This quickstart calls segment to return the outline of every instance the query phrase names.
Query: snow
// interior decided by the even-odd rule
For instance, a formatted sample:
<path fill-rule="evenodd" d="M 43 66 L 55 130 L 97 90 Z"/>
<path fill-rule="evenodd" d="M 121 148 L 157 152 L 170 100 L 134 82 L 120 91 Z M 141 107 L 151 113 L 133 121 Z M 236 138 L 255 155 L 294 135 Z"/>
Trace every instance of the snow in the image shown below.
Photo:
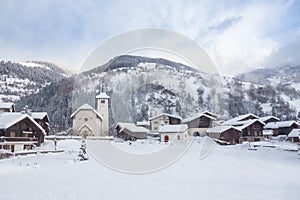
<path fill-rule="evenodd" d="M 266 116 L 264 117 L 260 117 L 259 120 L 263 122 L 268 121 L 266 120 L 274 119 L 278 121 L 281 120 L 279 118 L 272 116 Z"/>
<path fill-rule="evenodd" d="M 101 93 L 95 97 L 97 98 L 95 99 L 109 99 L 110 97 L 105 93 Z"/>
<path fill-rule="evenodd" d="M 296 121 L 292 120 L 291 121 L 287 121 L 271 122 L 267 123 L 264 127 L 266 129 L 274 129 L 278 128 L 289 127 L 293 125 L 294 123 L 298 125 L 299 125 Z"/>
<path fill-rule="evenodd" d="M 229 125 L 231 125 L 235 123 L 235 122 L 242 121 L 247 118 L 251 116 L 252 117 L 257 119 L 260 118 L 255 115 L 251 113 L 248 114 L 242 115 L 241 115 L 226 121 L 224 124 Z"/>
<path fill-rule="evenodd" d="M 54 153 L 23 156 L 0 160 L 0 177 L 2 181 L 0 193 L 0 199 L 56 199 L 60 200 L 77 199 L 150 199 L 220 199 L 241 200 L 266 199 L 279 200 L 284 199 L 299 200 L 300 174 L 300 160 L 296 153 L 267 148 L 260 148 L 256 151 L 249 151 L 247 145 L 225 146 L 216 145 L 205 159 L 199 159 L 199 152 L 204 141 L 199 137 L 179 160 L 170 166 L 156 172 L 137 175 L 115 171 L 97 162 L 92 155 L 88 161 L 81 162 L 77 160 L 80 141 L 72 140 L 58 141 L 58 148 L 67 150 L 63 153 Z M 151 145 L 138 141 L 130 145 L 126 143 L 119 143 L 125 147 L 141 151 Z M 53 142 L 46 143 L 47 148 L 53 148 Z"/>
<path fill-rule="evenodd" d="M 52 69 L 46 66 L 39 64 L 27 61 L 28 62 L 16 62 L 19 63 L 21 65 L 28 67 L 38 67 L 43 68 L 48 70 L 52 70 Z"/>
<path fill-rule="evenodd" d="M 45 130 L 33 119 L 28 115 L 24 113 L 14 112 L 5 112 L 0 114 L 0 129 L 6 129 L 17 123 L 22 120 L 26 118 L 28 118 L 33 123 L 41 130 L 45 133 Z"/>
<path fill-rule="evenodd" d="M 126 129 L 130 131 L 130 132 L 141 133 L 148 133 L 149 131 L 149 130 L 143 127 L 137 126 L 133 123 L 122 123 L 120 122 L 116 125 L 120 127 L 120 129 Z"/>
<path fill-rule="evenodd" d="M 185 132 L 188 128 L 189 127 L 185 124 L 181 124 L 177 125 L 168 125 L 160 126 L 159 131 L 159 133 L 180 133 Z"/>
<path fill-rule="evenodd" d="M 34 119 L 42 119 L 47 116 L 48 116 L 47 112 L 32 112 L 31 115 Z"/>
<path fill-rule="evenodd" d="M 288 137 L 299 137 L 300 135 L 300 129 L 293 129 L 288 135 Z"/>
<path fill-rule="evenodd" d="M 182 120 L 182 123 L 186 123 L 194 120 L 203 116 L 204 116 L 210 119 L 215 120 L 217 119 L 209 115 L 202 113 L 199 114 L 195 115 Z"/>
<path fill-rule="evenodd" d="M 240 130 L 235 127 L 231 126 L 230 126 L 224 125 L 226 126 L 217 126 L 207 129 L 207 131 L 205 132 L 210 133 L 222 133 L 232 128 L 237 130 L 240 131 Z"/>
<path fill-rule="evenodd" d="M 263 130 L 263 135 L 266 136 L 272 136 L 273 134 L 273 130 Z"/>
<path fill-rule="evenodd" d="M 86 103 L 82 105 L 73 113 L 72 113 L 70 117 L 73 118 L 76 114 L 78 112 L 81 110 L 90 110 L 94 112 L 101 120 L 102 118 L 102 117 L 93 107 Z"/>
<path fill-rule="evenodd" d="M 7 109 L 12 108 L 10 107 L 14 106 L 14 103 L 0 103 L 0 108 Z"/>

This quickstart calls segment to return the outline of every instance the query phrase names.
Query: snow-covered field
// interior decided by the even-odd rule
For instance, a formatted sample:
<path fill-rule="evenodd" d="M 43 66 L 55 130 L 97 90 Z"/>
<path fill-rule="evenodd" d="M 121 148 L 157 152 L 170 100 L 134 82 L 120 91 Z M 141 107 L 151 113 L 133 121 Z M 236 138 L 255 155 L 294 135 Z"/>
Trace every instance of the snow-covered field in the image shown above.
<path fill-rule="evenodd" d="M 196 140 L 183 156 L 171 166 L 153 173 L 135 175 L 131 174 L 118 172 L 104 166 L 91 156 L 88 161 L 79 162 L 77 158 L 80 141 L 73 140 L 58 141 L 58 149 L 66 149 L 64 153 L 55 153 L 22 156 L 0 160 L 0 199 L 117 199 L 234 199 L 270 199 L 274 200 L 281 199 L 298 200 L 300 196 L 300 159 L 296 152 L 290 152 L 268 148 L 261 148 L 256 151 L 249 151 L 247 145 L 227 146 L 216 145 L 212 152 L 204 159 L 199 159 L 199 153 L 204 139 Z M 150 143 L 137 142 L 132 144 L 124 143 L 115 144 L 131 151 L 135 148 L 140 152 L 144 148 L 149 150 Z M 47 141 L 41 149 L 54 149 L 52 141 Z M 165 144 L 154 144 L 158 146 Z"/>

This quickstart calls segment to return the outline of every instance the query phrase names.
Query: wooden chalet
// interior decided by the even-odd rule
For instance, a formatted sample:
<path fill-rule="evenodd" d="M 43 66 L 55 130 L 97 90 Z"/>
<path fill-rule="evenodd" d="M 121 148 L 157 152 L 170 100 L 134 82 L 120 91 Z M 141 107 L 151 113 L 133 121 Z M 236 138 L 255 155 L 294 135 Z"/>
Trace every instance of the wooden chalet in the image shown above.
<path fill-rule="evenodd" d="M 300 141 L 300 129 L 293 129 L 288 135 L 288 140 L 290 140 L 292 142 L 299 143 Z"/>
<path fill-rule="evenodd" d="M 263 128 L 265 125 L 266 124 L 261 121 L 260 121 L 258 117 L 250 113 L 251 114 L 242 115 L 235 118 L 229 120 L 223 123 L 223 125 L 233 126 L 237 128 L 242 131 L 242 133 L 240 141 L 259 141 L 263 139 Z"/>
<path fill-rule="evenodd" d="M 148 134 L 149 130 L 143 127 L 136 126 L 134 123 L 118 123 L 115 128 L 117 132 L 117 137 L 121 138 L 125 140 L 129 140 L 134 141 L 138 139 L 146 139 Z"/>
<path fill-rule="evenodd" d="M 207 129 L 207 135 L 212 138 L 214 138 L 219 140 L 228 142 L 228 143 L 233 145 L 235 144 L 239 144 L 240 142 L 240 138 L 242 131 L 239 129 L 233 126 L 228 126 L 224 125 L 226 126 L 217 126 Z"/>
<path fill-rule="evenodd" d="M 50 122 L 47 112 L 32 112 L 31 115 L 34 120 L 45 130 L 47 135 L 49 135 L 50 129 L 50 124 L 49 124 Z"/>
<path fill-rule="evenodd" d="M 297 129 L 300 125 L 296 121 L 292 120 L 293 121 L 287 121 L 271 122 L 267 123 L 264 127 L 264 129 L 269 130 L 273 130 L 273 136 L 284 135 L 288 135 L 293 129 Z"/>
<path fill-rule="evenodd" d="M 9 112 L 5 112 L 0 114 L 0 130 L 1 144 L 1 148 L 8 149 L 14 152 L 16 148 L 21 149 L 26 149 L 32 147 L 33 144 L 39 146 L 44 140 L 44 136 L 46 132 L 32 117 L 27 114 L 23 113 Z"/>

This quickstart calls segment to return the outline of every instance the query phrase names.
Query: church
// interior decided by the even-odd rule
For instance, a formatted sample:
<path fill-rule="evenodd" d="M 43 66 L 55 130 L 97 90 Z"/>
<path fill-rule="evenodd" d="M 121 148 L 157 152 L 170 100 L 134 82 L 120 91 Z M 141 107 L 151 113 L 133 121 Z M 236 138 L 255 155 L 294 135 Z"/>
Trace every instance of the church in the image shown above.
<path fill-rule="evenodd" d="M 97 109 L 94 109 L 93 107 L 86 103 L 81 106 L 71 115 L 71 119 L 73 120 L 73 130 L 76 135 L 79 135 L 85 138 L 88 136 L 108 136 L 109 134 L 109 108 L 108 110 L 109 101 L 110 97 L 105 93 L 100 93 L 100 94 L 96 96 L 97 104 Z"/>

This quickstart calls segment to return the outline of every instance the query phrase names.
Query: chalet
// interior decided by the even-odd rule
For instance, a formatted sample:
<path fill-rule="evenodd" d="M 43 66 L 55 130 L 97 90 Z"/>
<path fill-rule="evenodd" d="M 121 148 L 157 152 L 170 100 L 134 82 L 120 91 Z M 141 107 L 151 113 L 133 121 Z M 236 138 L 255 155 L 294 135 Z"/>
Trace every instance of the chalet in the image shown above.
<path fill-rule="evenodd" d="M 252 114 L 247 114 L 249 115 L 245 115 L 232 119 L 231 119 L 223 123 L 223 125 L 228 125 L 233 126 L 241 130 L 242 132 L 241 141 L 260 141 L 263 137 L 263 128 L 265 125 L 263 122 L 258 119 L 258 117 Z"/>
<path fill-rule="evenodd" d="M 273 130 L 273 134 L 274 136 L 283 135 L 288 135 L 292 130 L 297 128 L 299 127 L 299 123 L 295 122 L 297 121 L 291 120 L 293 121 L 287 121 L 271 122 L 267 123 L 264 127 L 264 129 L 269 130 Z"/>
<path fill-rule="evenodd" d="M 179 124 L 177 125 L 167 125 L 161 126 L 159 130 L 160 136 L 162 142 L 177 141 L 186 140 L 188 136 L 187 130 L 188 128 L 189 127 L 185 124 Z"/>
<path fill-rule="evenodd" d="M 25 113 L 15 113 L 5 112 L 0 114 L 0 126 L 1 148 L 10 150 L 13 152 L 16 150 L 21 150 L 25 149 L 30 148 L 34 145 L 39 146 L 44 140 L 45 131 L 32 117 Z"/>
<path fill-rule="evenodd" d="M 266 117 L 261 117 L 258 119 L 266 124 L 270 122 L 276 122 L 280 121 L 280 119 L 274 116 L 264 116 Z"/>
<path fill-rule="evenodd" d="M 157 132 L 161 126 L 168 125 L 172 125 L 181 124 L 182 119 L 181 118 L 177 116 L 164 113 L 161 114 L 156 116 L 149 119 L 150 123 L 150 130 L 153 132 Z"/>
<path fill-rule="evenodd" d="M 228 142 L 230 144 L 236 144 L 240 143 L 241 130 L 233 126 L 228 126 L 224 125 L 226 126 L 217 126 L 207 129 L 207 134 L 209 137 L 224 141 Z"/>
<path fill-rule="evenodd" d="M 215 121 L 216 119 L 216 118 L 210 115 L 204 114 L 205 113 L 202 113 L 195 115 L 182 120 L 182 123 L 188 125 L 188 131 L 189 135 L 196 136 L 204 136 L 206 135 L 206 131 L 207 129 L 212 127 L 214 119 Z"/>
<path fill-rule="evenodd" d="M 4 112 L 15 112 L 15 108 L 14 103 L 0 103 L 0 114 Z"/>
<path fill-rule="evenodd" d="M 48 126 L 50 126 L 49 122 L 50 122 L 47 112 L 33 112 L 32 111 L 31 116 L 39 125 L 43 127 L 43 128 L 46 132 L 47 135 L 49 135 L 50 127 Z"/>
<path fill-rule="evenodd" d="M 136 126 L 134 123 L 118 123 L 115 128 L 117 131 L 117 137 L 121 138 L 125 140 L 131 140 L 133 141 L 137 139 L 146 139 L 148 134 L 149 130 L 143 127 Z"/>
<path fill-rule="evenodd" d="M 300 141 L 300 129 L 293 129 L 288 135 L 288 139 L 292 142 L 296 142 L 299 143 Z"/>

